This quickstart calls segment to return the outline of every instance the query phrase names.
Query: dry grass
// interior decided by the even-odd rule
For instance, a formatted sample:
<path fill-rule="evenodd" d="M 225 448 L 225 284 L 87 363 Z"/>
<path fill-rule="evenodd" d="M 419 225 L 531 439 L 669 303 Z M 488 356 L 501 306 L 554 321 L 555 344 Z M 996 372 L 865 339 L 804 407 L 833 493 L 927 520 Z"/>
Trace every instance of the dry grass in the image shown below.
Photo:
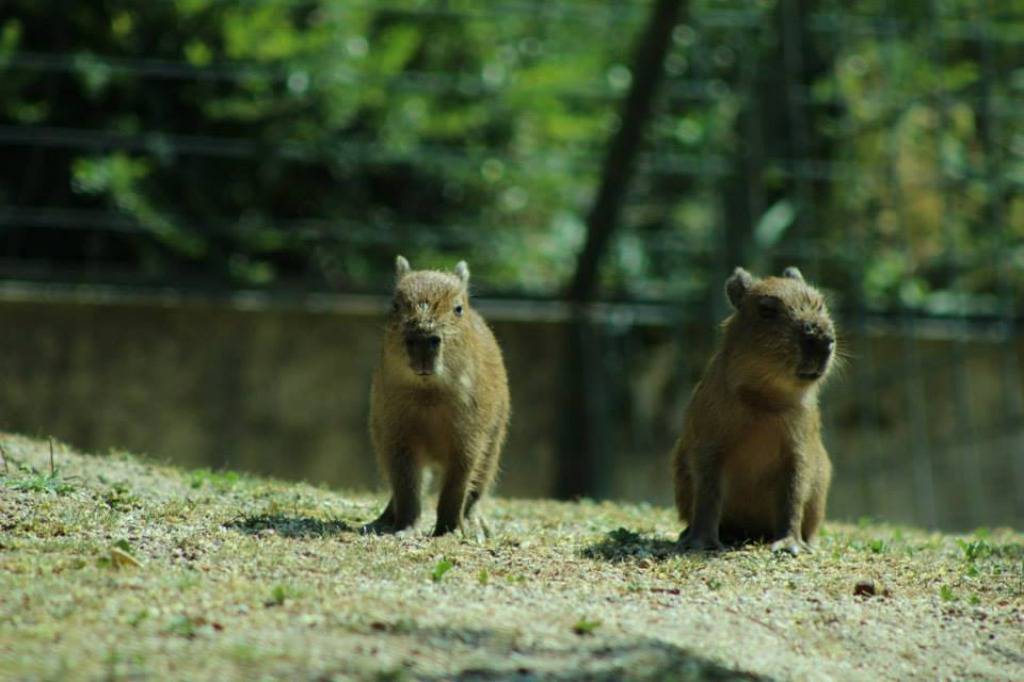
<path fill-rule="evenodd" d="M 1024 536 L 1008 529 L 958 537 L 876 524 L 829 524 L 814 556 L 774 556 L 763 547 L 750 547 L 716 556 L 676 556 L 669 551 L 678 527 L 669 510 L 632 505 L 494 500 L 488 510 L 495 536 L 483 544 L 458 538 L 428 539 L 422 531 L 398 537 L 361 537 L 350 530 L 379 511 L 380 498 L 227 473 L 183 472 L 120 454 L 99 457 L 76 454 L 58 445 L 52 474 L 46 443 L 9 435 L 1 439 L 9 466 L 0 465 L 0 678 L 175 678 L 186 679 L 477 678 L 720 679 L 770 677 L 797 679 L 1018 678 L 1024 676 Z M 854 596 L 857 581 L 873 581 L 875 595 Z"/>

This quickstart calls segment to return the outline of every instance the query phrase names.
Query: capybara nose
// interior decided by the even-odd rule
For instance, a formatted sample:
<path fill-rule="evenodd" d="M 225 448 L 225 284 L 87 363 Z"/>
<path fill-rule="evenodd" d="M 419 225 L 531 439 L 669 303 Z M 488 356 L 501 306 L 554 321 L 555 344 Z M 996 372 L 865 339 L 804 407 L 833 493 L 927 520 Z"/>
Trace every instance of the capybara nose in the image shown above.
<path fill-rule="evenodd" d="M 826 332 L 822 332 L 813 328 L 805 328 L 801 337 L 801 342 L 802 350 L 807 354 L 813 356 L 823 356 L 827 357 L 834 349 L 835 339 L 833 335 Z"/>
<path fill-rule="evenodd" d="M 435 352 L 439 349 L 441 342 L 441 337 L 435 334 L 410 333 L 405 336 L 405 342 L 407 350 L 412 354 L 418 352 Z"/>

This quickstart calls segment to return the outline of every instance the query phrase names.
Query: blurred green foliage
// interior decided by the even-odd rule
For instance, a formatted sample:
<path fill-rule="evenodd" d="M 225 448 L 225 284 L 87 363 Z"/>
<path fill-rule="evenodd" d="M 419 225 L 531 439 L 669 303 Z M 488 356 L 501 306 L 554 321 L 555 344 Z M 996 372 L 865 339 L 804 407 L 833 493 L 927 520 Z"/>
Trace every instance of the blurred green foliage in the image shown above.
<path fill-rule="evenodd" d="M 183 0 L 59 2 L 8 0 L 0 17 L 0 205 L 16 209 L 2 225 L 0 247 L 11 261 L 48 263 L 107 279 L 125 270 L 148 282 L 366 290 L 383 285 L 397 250 L 418 266 L 445 265 L 466 256 L 492 292 L 556 295 L 571 276 L 608 137 L 615 129 L 619 104 L 631 81 L 630 52 L 650 6 L 636 2 L 417 0 Z M 794 262 L 843 295 L 841 303 L 883 309 L 906 306 L 936 313 L 1004 313 L 1020 299 L 1024 274 L 1024 1 L 941 0 L 935 3 L 820 0 L 696 0 L 676 30 L 659 107 L 619 233 L 601 275 L 606 296 L 651 299 L 705 296 L 735 259 L 766 271 Z"/>

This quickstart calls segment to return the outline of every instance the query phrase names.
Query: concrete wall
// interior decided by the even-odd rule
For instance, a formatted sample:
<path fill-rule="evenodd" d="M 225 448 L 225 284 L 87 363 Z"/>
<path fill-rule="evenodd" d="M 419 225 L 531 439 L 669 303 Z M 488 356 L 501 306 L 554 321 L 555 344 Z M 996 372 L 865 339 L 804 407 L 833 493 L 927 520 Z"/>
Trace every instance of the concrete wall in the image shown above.
<path fill-rule="evenodd" d="M 369 381 L 377 355 L 382 318 L 375 315 L 273 310 L 248 311 L 217 304 L 172 305 L 9 301 L 0 303 L 0 428 L 54 436 L 87 450 L 127 449 L 186 466 L 230 467 L 346 487 L 365 488 L 379 484 L 366 429 Z M 526 407 L 549 402 L 559 383 L 554 371 L 561 334 L 550 324 L 497 325 L 506 349 L 517 415 L 510 434 L 510 452 L 502 479 L 502 492 L 520 496 L 546 496 L 551 475 L 555 413 Z"/>
<path fill-rule="evenodd" d="M 377 354 L 382 319 L 371 305 L 350 312 L 173 300 L 8 296 L 0 302 L 0 429 L 53 436 L 87 450 L 128 449 L 188 467 L 228 467 L 351 488 L 380 487 L 366 428 L 369 380 Z M 953 528 L 1024 523 L 1024 427 L 1021 423 L 1021 344 L 926 338 L 879 330 L 846 336 L 849 366 L 825 391 L 826 436 L 837 470 L 831 508 L 833 516 L 855 518 L 864 515 Z M 677 433 L 685 403 L 714 339 L 710 324 L 681 329 L 621 327 L 609 332 L 602 375 L 607 392 L 610 492 L 612 497 L 670 503 L 668 452 Z M 561 421 L 563 327 L 560 323 L 508 320 L 492 324 L 505 352 L 512 384 L 513 420 L 498 491 L 506 496 L 541 497 L 551 494 Z"/>

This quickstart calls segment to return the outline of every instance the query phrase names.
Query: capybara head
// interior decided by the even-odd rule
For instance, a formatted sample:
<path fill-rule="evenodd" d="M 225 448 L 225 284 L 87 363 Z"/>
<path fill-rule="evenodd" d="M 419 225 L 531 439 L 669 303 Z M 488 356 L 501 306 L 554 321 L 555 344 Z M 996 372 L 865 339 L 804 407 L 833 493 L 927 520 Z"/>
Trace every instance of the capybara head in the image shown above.
<path fill-rule="evenodd" d="M 425 378 L 445 373 L 446 350 L 462 333 L 469 308 L 468 286 L 469 270 L 465 261 L 458 262 L 453 273 L 427 270 L 413 271 L 405 258 L 399 255 L 396 259 L 396 285 L 392 307 L 387 320 L 387 335 L 393 351 L 404 355 L 409 370 L 416 375 Z"/>
<path fill-rule="evenodd" d="M 781 276 L 758 279 L 742 268 L 736 268 L 725 284 L 726 293 L 736 312 L 728 324 L 732 351 L 743 356 L 742 362 L 746 371 L 762 374 L 765 381 L 801 386 L 822 380 L 831 368 L 836 346 L 835 329 L 824 299 L 820 292 L 806 282 L 797 267 L 787 267 Z"/>

